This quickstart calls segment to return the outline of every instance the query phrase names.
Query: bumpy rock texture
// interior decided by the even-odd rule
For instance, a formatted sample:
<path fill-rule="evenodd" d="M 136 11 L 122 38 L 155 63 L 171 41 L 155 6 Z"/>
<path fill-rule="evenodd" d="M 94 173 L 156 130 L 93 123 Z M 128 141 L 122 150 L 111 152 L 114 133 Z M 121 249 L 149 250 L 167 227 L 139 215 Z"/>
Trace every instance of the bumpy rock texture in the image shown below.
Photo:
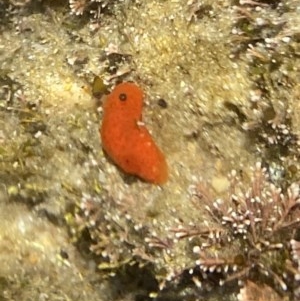
<path fill-rule="evenodd" d="M 147 300 L 148 296 L 172 300 L 206 299 L 211 300 L 249 300 L 256 290 L 271 292 L 276 301 L 277 291 L 287 298 L 297 298 L 300 294 L 297 290 L 299 271 L 298 225 L 299 133 L 299 69 L 300 33 L 299 1 L 208 1 L 187 0 L 163 1 L 96 1 L 88 0 L 52 1 L 0 1 L 0 185 L 1 227 L 0 260 L 5 263 L 0 268 L 1 297 L 5 300 L 21 299 L 58 300 Z M 171 179 L 162 187 L 153 186 L 122 173 L 103 153 L 98 130 L 102 116 L 101 101 L 92 94 L 103 94 L 119 81 L 135 81 L 144 91 L 146 96 L 143 114 L 145 124 L 166 155 Z M 261 215 L 262 210 L 248 203 L 262 200 L 264 209 L 271 200 L 279 210 L 271 215 L 282 218 L 282 223 L 275 230 L 263 220 L 271 214 Z M 285 200 L 294 200 L 293 212 L 282 207 Z M 283 239 L 280 231 L 286 227 L 290 230 L 289 237 Z M 233 239 L 232 245 L 224 241 L 223 233 Z M 221 199 L 226 212 L 218 207 L 217 197 Z M 268 232 L 275 231 L 275 241 L 270 241 Z M 238 216 L 245 218 L 237 223 L 231 221 Z M 256 179 L 257 170 L 261 170 L 262 178 Z M 253 183 L 260 183 L 260 189 L 253 189 Z M 239 292 L 237 280 L 244 285 Z M 95 76 L 101 83 L 95 88 Z M 254 230 L 260 232 L 251 240 Z M 234 232 L 238 224 L 241 231 Z M 264 268 L 269 274 L 264 277 Z"/>

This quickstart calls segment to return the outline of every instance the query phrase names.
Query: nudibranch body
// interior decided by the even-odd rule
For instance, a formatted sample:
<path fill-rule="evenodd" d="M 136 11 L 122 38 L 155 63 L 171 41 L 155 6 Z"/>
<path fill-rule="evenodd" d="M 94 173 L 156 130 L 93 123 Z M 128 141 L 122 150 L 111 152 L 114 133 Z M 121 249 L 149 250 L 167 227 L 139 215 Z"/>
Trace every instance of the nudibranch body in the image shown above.
<path fill-rule="evenodd" d="M 142 122 L 143 93 L 141 89 L 133 83 L 126 82 L 118 85 L 115 88 L 107 98 L 103 106 L 103 116 L 102 125 L 100 131 L 102 142 L 102 146 L 107 155 L 125 172 L 137 176 L 146 181 L 156 184 L 164 184 L 168 178 L 168 169 L 165 157 L 162 152 L 155 143 L 152 137 Z"/>

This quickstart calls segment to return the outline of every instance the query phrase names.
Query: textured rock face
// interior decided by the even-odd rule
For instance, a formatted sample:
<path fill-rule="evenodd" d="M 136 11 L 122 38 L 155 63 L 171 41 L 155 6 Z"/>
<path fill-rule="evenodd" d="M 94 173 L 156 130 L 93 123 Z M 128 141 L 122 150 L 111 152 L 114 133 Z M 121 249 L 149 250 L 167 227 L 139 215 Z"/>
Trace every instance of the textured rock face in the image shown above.
<path fill-rule="evenodd" d="M 216 223 L 201 200 L 194 206 L 192 189 L 202 186 L 203 198 L 212 202 L 219 197 L 226 200 L 232 189 L 227 173 L 234 168 L 240 177 L 240 185 L 248 188 L 251 181 L 250 167 L 261 160 L 267 168 L 268 181 L 285 192 L 299 177 L 298 151 L 299 115 L 299 26 L 298 1 L 276 1 L 272 5 L 267 1 L 168 1 L 90 1 L 86 0 L 58 1 L 0 1 L 0 197 L 2 214 L 10 213 L 1 220 L 1 261 L 11 262 L 0 269 L 8 300 L 17 291 L 33 299 L 38 298 L 27 284 L 30 278 L 32 287 L 41 287 L 42 294 L 53 298 L 55 290 L 70 299 L 103 300 L 122 298 L 134 299 L 140 283 L 133 282 L 131 295 L 126 289 L 126 281 L 142 274 L 151 285 L 141 285 L 142 296 L 155 296 L 154 291 L 172 284 L 183 300 L 192 294 L 215 298 L 205 293 L 220 280 L 214 276 L 201 287 L 194 268 L 199 255 L 199 228 L 218 227 L 221 234 L 225 225 Z M 162 189 L 124 175 L 103 154 L 98 132 L 102 117 L 101 101 L 92 98 L 91 87 L 95 76 L 102 78 L 103 90 L 110 90 L 119 81 L 135 81 L 145 92 L 144 122 L 163 148 L 169 165 L 170 180 Z M 72 280 L 66 286 L 60 277 L 51 289 L 48 280 L 64 274 Z M 194 281 L 193 289 L 176 285 L 183 279 Z M 63 225 L 67 225 L 72 238 L 84 256 L 78 254 Z M 239 296 L 249 295 L 254 284 L 250 281 Z M 182 239 L 186 230 L 195 235 L 195 240 Z M 97 278 L 114 274 L 114 280 L 101 281 Z M 236 241 L 226 252 L 238 251 L 239 245 Z M 176 301 L 176 297 L 167 290 L 161 293 Z M 73 291 L 74 283 L 78 284 L 80 293 Z M 298 268 L 296 262 L 291 262 L 291 270 Z M 121 282 L 125 284 L 120 293 L 117 288 Z M 205 256 L 213 256 L 216 252 L 209 250 Z M 214 272 L 218 267 L 209 267 Z"/>

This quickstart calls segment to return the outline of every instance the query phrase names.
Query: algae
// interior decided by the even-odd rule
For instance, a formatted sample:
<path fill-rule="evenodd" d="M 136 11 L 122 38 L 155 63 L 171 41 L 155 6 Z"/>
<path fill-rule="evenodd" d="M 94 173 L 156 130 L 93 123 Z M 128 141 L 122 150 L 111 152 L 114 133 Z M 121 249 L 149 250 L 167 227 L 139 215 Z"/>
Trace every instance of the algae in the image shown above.
<path fill-rule="evenodd" d="M 210 200 L 226 195 L 230 187 L 227 175 L 232 168 L 244 175 L 242 182 L 248 188 L 250 167 L 260 160 L 267 166 L 270 178 L 284 190 L 299 179 L 298 146 L 299 122 L 299 17 L 297 13 L 297 1 L 257 1 L 196 1 L 83 1 L 83 15 L 74 13 L 75 0 L 67 3 L 60 1 L 1 1 L 0 46 L 0 167 L 0 190 L 1 212 L 10 212 L 2 218 L 1 237 L 2 261 L 9 260 L 0 270 L 3 300 L 23 299 L 92 300 L 128 299 L 186 300 L 204 298 L 208 300 L 235 300 L 239 291 L 237 284 L 222 288 L 217 284 L 218 276 L 212 273 L 201 290 L 189 275 L 189 270 L 194 269 L 197 258 L 193 252 L 196 242 L 178 241 L 174 237 L 176 227 L 197 222 L 196 228 L 217 227 L 203 206 L 191 202 L 191 188 L 205 181 Z M 134 80 L 145 90 L 144 121 L 165 153 L 170 167 L 170 180 L 164 187 L 156 187 L 123 174 L 104 156 L 98 131 L 101 121 L 101 101 L 93 99 L 93 93 L 103 93 L 118 81 Z M 233 242 L 231 251 L 239 254 L 239 243 Z M 60 258 L 61 250 L 67 250 L 68 259 Z M 133 279 L 139 279 L 129 289 L 125 285 Z M 97 78 L 101 78 L 98 89 L 92 81 Z M 28 238 L 21 229 L 30 227 Z M 213 247 L 206 256 L 213 256 Z"/>

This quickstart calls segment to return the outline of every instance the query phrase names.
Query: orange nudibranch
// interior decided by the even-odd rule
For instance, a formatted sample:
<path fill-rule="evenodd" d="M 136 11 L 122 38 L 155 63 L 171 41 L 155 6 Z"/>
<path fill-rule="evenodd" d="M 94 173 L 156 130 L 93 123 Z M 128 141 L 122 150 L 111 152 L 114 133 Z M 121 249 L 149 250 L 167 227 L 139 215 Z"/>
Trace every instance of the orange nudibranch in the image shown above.
<path fill-rule="evenodd" d="M 125 82 L 116 86 L 104 103 L 103 108 L 103 117 L 102 124 L 100 131 L 103 149 L 116 165 L 120 167 L 125 172 L 137 176 L 146 181 L 156 184 L 164 184 L 168 178 L 168 168 L 165 157 L 162 152 L 155 143 L 152 137 L 144 125 L 141 124 L 142 117 L 143 97 L 143 92 L 135 83 Z"/>

